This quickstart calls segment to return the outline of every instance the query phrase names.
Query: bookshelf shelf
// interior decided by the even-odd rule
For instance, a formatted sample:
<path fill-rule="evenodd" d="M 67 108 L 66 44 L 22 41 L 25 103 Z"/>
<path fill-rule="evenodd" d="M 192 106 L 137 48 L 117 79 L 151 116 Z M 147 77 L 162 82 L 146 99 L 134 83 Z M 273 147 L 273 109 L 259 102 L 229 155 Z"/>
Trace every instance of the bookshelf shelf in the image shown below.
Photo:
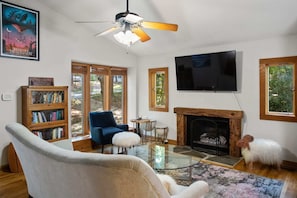
<path fill-rule="evenodd" d="M 22 121 L 24 125 L 36 135 L 41 138 L 48 141 L 55 141 L 68 138 L 68 86 L 22 86 Z"/>

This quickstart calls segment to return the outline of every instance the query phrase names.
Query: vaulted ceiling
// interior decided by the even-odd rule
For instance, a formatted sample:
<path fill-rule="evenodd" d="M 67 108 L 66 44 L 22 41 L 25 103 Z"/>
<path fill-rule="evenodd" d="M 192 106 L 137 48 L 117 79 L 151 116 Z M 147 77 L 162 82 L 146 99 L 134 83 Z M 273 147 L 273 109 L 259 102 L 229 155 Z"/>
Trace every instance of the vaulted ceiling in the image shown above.
<path fill-rule="evenodd" d="M 129 51 L 141 56 L 164 53 L 190 48 L 197 48 L 211 45 L 215 45 L 274 37 L 297 34 L 297 0 L 178 0 L 129 0 L 129 11 L 136 13 L 142 17 L 147 21 L 154 21 L 179 24 L 179 28 L 177 32 L 164 31 L 148 29 L 144 29 L 147 34 L 152 38 L 145 43 L 139 42 L 130 47 Z M 86 28 L 92 36 L 109 28 L 112 27 L 117 13 L 126 11 L 126 0 L 64 0 L 60 1 L 54 0 L 47 0 L 42 3 L 74 21 L 106 21 L 101 23 L 77 24 Z M 116 42 L 111 34 L 103 36 L 112 42 Z M 117 44 L 125 48 L 127 46 Z"/>

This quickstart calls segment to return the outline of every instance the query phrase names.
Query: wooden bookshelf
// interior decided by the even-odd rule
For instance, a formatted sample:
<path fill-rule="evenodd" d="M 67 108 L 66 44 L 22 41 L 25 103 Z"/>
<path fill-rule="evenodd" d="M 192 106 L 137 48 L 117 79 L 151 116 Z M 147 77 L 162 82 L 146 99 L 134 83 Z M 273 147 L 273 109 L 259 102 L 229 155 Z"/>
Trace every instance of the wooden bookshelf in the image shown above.
<path fill-rule="evenodd" d="M 22 86 L 22 123 L 30 130 L 36 135 L 45 140 L 50 141 L 55 141 L 68 138 L 68 86 Z"/>
<path fill-rule="evenodd" d="M 68 135 L 68 86 L 22 86 L 22 121 L 23 125 L 27 127 L 33 133 L 39 137 L 47 141 L 51 142 L 69 138 Z M 15 152 L 12 144 L 10 144 L 8 154 L 8 160 L 10 171 L 15 173 L 18 172 L 22 172 L 22 168 Z"/>

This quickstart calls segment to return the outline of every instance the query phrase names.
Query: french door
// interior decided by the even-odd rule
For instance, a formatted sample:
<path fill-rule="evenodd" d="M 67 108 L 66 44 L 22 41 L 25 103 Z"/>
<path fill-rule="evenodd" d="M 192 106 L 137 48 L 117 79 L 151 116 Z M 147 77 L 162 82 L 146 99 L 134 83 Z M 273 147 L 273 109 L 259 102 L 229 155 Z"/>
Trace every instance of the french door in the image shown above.
<path fill-rule="evenodd" d="M 71 124 L 72 136 L 76 136 L 89 134 L 89 130 L 88 115 L 90 111 L 98 111 L 111 110 L 113 113 L 117 123 L 127 123 L 127 70 L 126 68 L 103 66 L 78 63 L 72 63 L 72 79 L 71 102 Z"/>

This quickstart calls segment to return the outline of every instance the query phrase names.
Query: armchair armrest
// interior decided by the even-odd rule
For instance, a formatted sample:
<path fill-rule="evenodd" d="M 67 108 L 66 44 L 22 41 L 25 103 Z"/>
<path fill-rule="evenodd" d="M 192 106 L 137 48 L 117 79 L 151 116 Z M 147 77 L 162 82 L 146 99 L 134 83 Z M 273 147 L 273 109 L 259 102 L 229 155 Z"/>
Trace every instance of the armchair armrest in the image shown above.
<path fill-rule="evenodd" d="M 91 131 L 91 136 L 92 140 L 96 142 L 97 143 L 101 144 L 103 140 L 103 134 L 102 127 L 93 127 L 89 130 Z"/>
<path fill-rule="evenodd" d="M 117 124 L 117 128 L 119 128 L 123 130 L 124 131 L 128 131 L 129 126 L 127 125 L 129 124 Z"/>

